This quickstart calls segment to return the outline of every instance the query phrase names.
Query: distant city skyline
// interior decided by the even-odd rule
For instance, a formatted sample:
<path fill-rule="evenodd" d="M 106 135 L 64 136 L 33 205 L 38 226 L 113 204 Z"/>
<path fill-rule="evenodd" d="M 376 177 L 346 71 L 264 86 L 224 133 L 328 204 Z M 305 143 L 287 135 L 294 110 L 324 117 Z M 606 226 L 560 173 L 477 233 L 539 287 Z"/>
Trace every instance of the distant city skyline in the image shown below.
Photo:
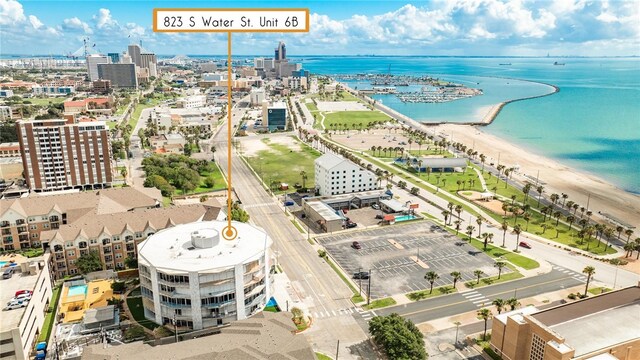
<path fill-rule="evenodd" d="M 291 55 L 425 55 L 448 56 L 545 56 L 548 52 L 555 56 L 627 56 L 640 55 L 640 8 L 635 1 L 593 1 L 579 0 L 523 2 L 490 0 L 472 1 L 407 1 L 363 2 L 273 1 L 221 2 L 213 4 L 209 2 L 148 1 L 111 2 L 87 1 L 79 3 L 68 1 L 59 2 L 0 0 L 0 54 L 43 55 L 65 55 L 75 52 L 82 47 L 82 40 L 88 37 L 92 50 L 105 54 L 125 51 L 128 44 L 142 42 L 144 48 L 157 54 L 184 54 L 217 55 L 226 53 L 226 33 L 188 34 L 157 34 L 151 30 L 152 8 L 160 7 L 309 7 L 311 14 L 310 32 L 306 34 L 235 34 L 233 47 L 235 55 L 272 55 L 278 41 L 285 41 Z"/>

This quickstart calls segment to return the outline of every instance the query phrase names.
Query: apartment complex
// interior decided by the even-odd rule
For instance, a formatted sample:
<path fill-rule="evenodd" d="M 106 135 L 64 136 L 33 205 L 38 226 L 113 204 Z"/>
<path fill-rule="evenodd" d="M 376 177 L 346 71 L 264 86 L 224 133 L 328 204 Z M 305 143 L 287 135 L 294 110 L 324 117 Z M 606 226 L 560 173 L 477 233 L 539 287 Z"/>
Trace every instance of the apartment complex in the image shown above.
<path fill-rule="evenodd" d="M 95 191 L 53 195 L 44 195 L 32 194 L 28 197 L 0 200 L 0 225 L 2 242 L 0 244 L 0 250 L 15 250 L 36 247 L 49 247 L 49 240 L 42 240 L 41 233 L 45 231 L 58 229 L 67 224 L 73 223 L 84 217 L 91 218 L 105 214 L 110 214 L 134 210 L 159 207 L 159 201 L 132 188 L 125 188 L 119 189 L 113 188 Z"/>
<path fill-rule="evenodd" d="M 238 236 L 232 240 L 223 239 L 221 234 L 227 223 L 223 221 L 203 221 L 179 225 L 159 232 L 138 245 L 140 281 L 145 317 L 159 324 L 170 324 L 174 320 L 179 328 L 196 330 L 226 324 L 232 321 L 245 319 L 261 311 L 270 297 L 272 285 L 270 274 L 270 248 L 273 242 L 263 230 L 244 223 L 234 222 Z"/>
<path fill-rule="evenodd" d="M 100 121 L 75 124 L 59 119 L 46 120 L 20 121 L 16 124 L 22 157 L 25 178 L 30 189 L 37 192 L 74 189 L 90 189 L 110 187 L 113 179 L 111 160 L 111 149 L 108 129 L 105 123 Z"/>
<path fill-rule="evenodd" d="M 36 343 L 39 335 L 43 330 L 44 322 L 52 295 L 52 284 L 49 267 L 50 253 L 46 253 L 38 258 L 27 259 L 21 256 L 16 256 L 10 259 L 6 256 L 1 258 L 2 262 L 8 264 L 11 260 L 15 273 L 11 278 L 2 280 L 2 290 L 0 294 L 0 301 L 3 306 L 10 301 L 16 292 L 22 290 L 32 290 L 32 296 L 26 307 L 14 309 L 2 312 L 2 320 L 0 324 L 0 358 L 4 360 L 24 360 L 33 358 L 30 354 Z"/>
<path fill-rule="evenodd" d="M 315 185 L 321 195 L 325 196 L 373 190 L 378 188 L 375 174 L 338 155 L 327 153 L 315 160 Z"/>
<path fill-rule="evenodd" d="M 532 360 L 584 360 L 588 359 L 609 360 L 631 360 L 640 358 L 640 332 L 638 328 L 640 321 L 640 286 L 634 286 L 540 311 L 533 306 L 495 316 L 492 325 L 491 348 L 503 358 L 509 360 L 527 359 Z"/>
<path fill-rule="evenodd" d="M 109 80 L 111 83 L 111 87 L 118 88 L 127 88 L 136 89 L 138 86 L 138 81 L 136 71 L 136 64 L 117 63 L 119 64 L 101 64 L 97 66 L 98 77 L 103 80 Z"/>
<path fill-rule="evenodd" d="M 125 269 L 125 258 L 138 258 L 137 244 L 143 241 L 160 230 L 184 223 L 219 219 L 221 207 L 198 204 L 178 207 L 144 209 L 85 217 L 79 220 L 49 231 L 42 232 L 41 239 L 43 243 L 48 243 L 52 253 L 52 270 L 54 277 L 58 278 L 79 273 L 75 263 L 80 256 L 87 254 L 91 251 L 96 251 L 100 256 L 104 269 Z"/>

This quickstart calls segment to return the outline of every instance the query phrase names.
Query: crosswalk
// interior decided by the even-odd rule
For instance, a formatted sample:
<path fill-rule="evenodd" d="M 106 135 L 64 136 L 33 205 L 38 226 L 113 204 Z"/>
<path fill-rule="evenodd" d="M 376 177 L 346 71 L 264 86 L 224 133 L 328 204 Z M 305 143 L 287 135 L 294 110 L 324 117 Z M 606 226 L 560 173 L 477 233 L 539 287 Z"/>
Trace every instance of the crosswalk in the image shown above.
<path fill-rule="evenodd" d="M 372 310 L 366 311 L 362 309 L 358 308 L 356 308 L 356 310 L 362 317 L 365 321 L 369 321 L 374 317 L 378 315 Z"/>
<path fill-rule="evenodd" d="M 572 277 L 572 278 L 581 282 L 586 282 L 587 278 L 587 276 L 585 275 L 560 266 L 554 265 L 553 264 L 552 268 L 565 274 Z"/>
<path fill-rule="evenodd" d="M 491 305 L 491 300 L 487 298 L 476 290 L 470 290 L 466 291 L 460 292 L 461 295 L 471 302 L 476 306 L 480 308 L 480 307 L 487 306 Z"/>
<path fill-rule="evenodd" d="M 264 202 L 266 203 L 261 203 L 245 205 L 242 207 L 245 209 L 260 207 L 274 205 L 276 205 L 272 202 Z"/>
<path fill-rule="evenodd" d="M 352 308 L 346 308 L 335 310 L 327 310 L 323 311 L 311 312 L 312 316 L 317 319 L 324 318 L 340 316 L 351 315 L 358 311 L 359 312 L 355 307 L 350 307 Z"/>

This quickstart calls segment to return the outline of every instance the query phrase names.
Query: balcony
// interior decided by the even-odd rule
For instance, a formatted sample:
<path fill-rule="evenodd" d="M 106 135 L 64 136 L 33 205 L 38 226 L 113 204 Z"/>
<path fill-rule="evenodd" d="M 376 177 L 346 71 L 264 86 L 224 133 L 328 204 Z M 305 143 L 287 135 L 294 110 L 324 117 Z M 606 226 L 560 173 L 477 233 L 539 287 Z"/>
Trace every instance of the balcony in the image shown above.
<path fill-rule="evenodd" d="M 19 241 L 22 242 L 29 242 L 29 236 L 27 235 L 19 235 Z"/>
<path fill-rule="evenodd" d="M 11 233 L 11 229 L 3 229 L 1 233 L 3 234 L 1 235 L 10 235 Z"/>
<path fill-rule="evenodd" d="M 59 222 L 59 217 L 57 216 L 50 216 L 49 218 L 49 222 Z"/>
<path fill-rule="evenodd" d="M 103 252 L 104 254 L 108 254 L 112 253 L 112 252 L 111 248 L 107 247 L 105 247 L 104 249 L 103 247 Z"/>
<path fill-rule="evenodd" d="M 5 227 L 9 227 L 10 225 L 11 224 L 7 221 L 3 221 L 0 223 L 0 227 L 4 228 Z"/>
<path fill-rule="evenodd" d="M 20 226 L 22 227 L 18 227 L 17 229 L 19 233 L 27 233 L 28 231 L 26 226 Z"/>
<path fill-rule="evenodd" d="M 26 221 L 23 219 L 19 219 L 17 220 L 16 221 L 16 225 L 22 225 L 26 224 Z"/>

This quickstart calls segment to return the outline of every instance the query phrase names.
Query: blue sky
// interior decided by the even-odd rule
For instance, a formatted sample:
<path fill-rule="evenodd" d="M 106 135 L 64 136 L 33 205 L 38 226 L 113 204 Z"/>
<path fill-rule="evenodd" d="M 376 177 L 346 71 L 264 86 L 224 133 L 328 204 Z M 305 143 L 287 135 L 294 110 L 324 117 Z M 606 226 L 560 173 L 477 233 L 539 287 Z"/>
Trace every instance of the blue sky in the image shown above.
<path fill-rule="evenodd" d="M 386 55 L 543 56 L 549 53 L 556 55 L 603 56 L 640 55 L 640 5 L 638 1 L 558 0 L 537 1 L 529 0 L 513 0 L 355 1 L 189 1 L 176 0 L 136 1 L 34 1 L 0 0 L 0 54 L 67 54 L 81 48 L 83 38 L 89 38 L 100 52 L 122 52 L 130 41 L 142 41 L 145 48 L 158 54 L 226 54 L 226 34 L 156 34 L 151 30 L 152 8 L 158 7 L 308 7 L 311 12 L 310 33 L 301 34 L 234 34 L 234 55 L 271 55 L 277 41 L 285 40 L 290 55 L 328 54 L 332 55 L 371 54 Z"/>

